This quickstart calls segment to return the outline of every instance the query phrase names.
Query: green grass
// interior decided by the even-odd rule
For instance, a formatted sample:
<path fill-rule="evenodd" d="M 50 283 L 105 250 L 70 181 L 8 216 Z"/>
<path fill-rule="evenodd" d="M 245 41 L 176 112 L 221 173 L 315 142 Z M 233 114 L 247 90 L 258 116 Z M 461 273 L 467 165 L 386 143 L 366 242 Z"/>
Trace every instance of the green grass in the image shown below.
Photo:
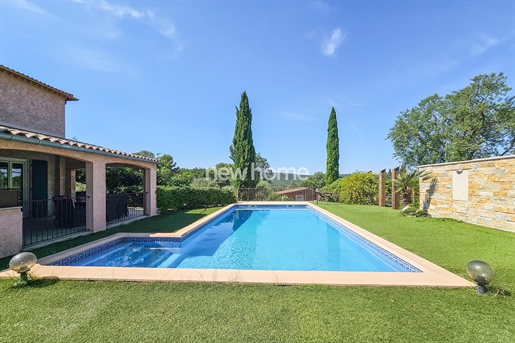
<path fill-rule="evenodd" d="M 105 342 L 379 342 L 469 342 L 473 341 L 512 342 L 515 335 L 515 302 L 510 292 L 515 284 L 514 261 L 515 234 L 503 232 L 448 220 L 403 217 L 390 209 L 322 203 L 322 207 L 461 275 L 468 260 L 476 258 L 489 261 L 499 271 L 494 293 L 478 296 L 473 289 L 447 289 L 412 287 L 378 287 L 284 286 L 201 283 L 72 282 L 68 281 L 37 280 L 32 286 L 20 289 L 12 288 L 13 280 L 0 280 L 0 342 L 82 342 L 86 341 Z M 155 224 L 154 229 L 178 228 L 180 222 L 187 224 L 189 219 L 203 214 L 183 212 L 179 214 L 148 219 L 125 227 L 123 231 L 142 231 Z"/>
<path fill-rule="evenodd" d="M 321 203 L 320 207 L 352 222 L 359 226 L 432 262 L 458 275 L 466 276 L 465 266 L 469 261 L 477 259 L 486 261 L 496 268 L 497 278 L 494 284 L 515 290 L 515 233 L 487 228 L 450 219 L 420 218 L 402 216 L 399 211 L 394 211 L 388 208 L 382 208 L 375 206 L 345 206 L 334 203 Z"/>

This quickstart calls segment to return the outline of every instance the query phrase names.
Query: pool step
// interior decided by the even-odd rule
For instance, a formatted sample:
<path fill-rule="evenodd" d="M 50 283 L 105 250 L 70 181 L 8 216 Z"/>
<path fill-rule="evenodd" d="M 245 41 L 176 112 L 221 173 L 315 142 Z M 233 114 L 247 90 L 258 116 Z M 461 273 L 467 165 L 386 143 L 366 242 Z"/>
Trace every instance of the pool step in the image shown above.
<path fill-rule="evenodd" d="M 169 268 L 170 266 L 180 255 L 179 253 L 175 253 L 170 256 L 164 261 L 157 266 L 157 268 Z"/>

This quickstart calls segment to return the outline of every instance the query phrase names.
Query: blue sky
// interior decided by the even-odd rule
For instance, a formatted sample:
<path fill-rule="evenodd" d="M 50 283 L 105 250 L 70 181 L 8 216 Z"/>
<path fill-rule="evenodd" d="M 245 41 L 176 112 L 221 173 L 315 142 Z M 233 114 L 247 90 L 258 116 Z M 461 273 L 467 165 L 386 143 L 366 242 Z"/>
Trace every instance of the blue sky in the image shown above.
<path fill-rule="evenodd" d="M 312 173 L 325 170 L 327 123 L 332 105 L 337 111 L 340 142 L 340 173 L 397 167 L 391 143 L 385 138 L 400 112 L 417 105 L 418 101 L 434 93 L 444 94 L 465 87 L 473 76 L 483 73 L 504 72 L 511 87 L 515 86 L 515 5 L 513 1 L 151 1 L 108 1 L 67 0 L 52 1 L 0 0 L 0 63 L 72 94 L 81 100 L 67 104 L 66 134 L 81 141 L 129 152 L 144 150 L 171 154 L 180 167 L 210 167 L 219 162 L 229 162 L 229 149 L 234 131 L 235 111 L 243 91 L 247 92 L 252 110 L 254 146 L 275 167 L 305 167 Z"/>

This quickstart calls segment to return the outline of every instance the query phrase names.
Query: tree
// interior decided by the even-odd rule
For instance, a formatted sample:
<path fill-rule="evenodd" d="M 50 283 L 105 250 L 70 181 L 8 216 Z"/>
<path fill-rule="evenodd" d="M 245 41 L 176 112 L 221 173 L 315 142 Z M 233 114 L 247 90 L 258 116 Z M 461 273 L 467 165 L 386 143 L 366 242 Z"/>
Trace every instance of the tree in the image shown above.
<path fill-rule="evenodd" d="M 256 170 L 260 172 L 261 176 L 264 178 L 270 179 L 272 177 L 273 173 L 268 162 L 266 158 L 262 157 L 260 153 L 257 153 L 256 156 L 256 167 L 255 165 Z"/>
<path fill-rule="evenodd" d="M 172 181 L 171 180 L 178 172 L 180 169 L 174 161 L 172 156 L 168 154 L 164 154 L 162 155 L 158 154 L 157 160 L 161 163 L 157 167 L 157 185 L 165 185 L 169 186 Z"/>
<path fill-rule="evenodd" d="M 257 181 L 252 168 L 256 162 L 256 156 L 255 149 L 253 144 L 251 124 L 252 124 L 252 115 L 246 92 L 243 92 L 241 96 L 240 107 L 236 109 L 236 120 L 235 131 L 233 141 L 230 147 L 230 157 L 234 163 L 235 176 L 234 181 L 234 188 L 255 188 Z"/>
<path fill-rule="evenodd" d="M 215 168 L 218 173 L 215 180 L 217 185 L 221 188 L 222 187 L 230 186 L 231 182 L 230 174 L 229 172 L 233 169 L 233 165 L 228 163 L 223 162 L 219 162 L 221 163 L 216 164 Z M 213 179 L 215 177 L 214 173 L 213 175 Z"/>
<path fill-rule="evenodd" d="M 328 135 L 326 147 L 327 153 L 326 178 L 326 184 L 330 184 L 339 178 L 339 142 L 337 122 L 336 113 L 333 106 L 329 117 L 328 128 Z"/>
<path fill-rule="evenodd" d="M 314 189 L 320 189 L 326 185 L 326 175 L 322 172 L 316 172 L 314 175 L 310 176 L 299 185 L 302 187 L 308 187 Z"/>
<path fill-rule="evenodd" d="M 138 168 L 126 167 L 106 167 L 106 191 L 108 194 L 127 193 L 139 193 L 143 191 L 143 170 Z M 75 181 L 81 184 L 86 184 L 86 169 L 80 169 L 76 171 L 76 179 Z"/>
<path fill-rule="evenodd" d="M 287 189 L 293 189 L 298 188 L 298 187 L 297 183 L 293 180 L 290 180 L 292 181 L 288 184 Z"/>
<path fill-rule="evenodd" d="M 408 170 L 402 167 L 401 171 L 395 180 L 397 192 L 401 194 L 402 201 L 404 206 L 408 205 L 414 202 L 414 195 L 418 194 L 419 188 L 419 179 L 428 180 L 432 178 L 432 176 L 429 172 L 425 171 L 420 171 L 416 169 Z"/>
<path fill-rule="evenodd" d="M 443 97 L 437 94 L 432 95 L 420 101 L 416 107 L 402 112 L 391 129 L 387 137 L 392 142 L 394 150 L 394 156 L 407 166 L 411 166 L 476 159 L 481 158 L 507 155 L 515 153 L 515 97 L 506 95 L 512 89 L 506 85 L 506 77 L 502 73 L 480 74 L 471 79 L 471 83 L 466 87 L 458 91 L 453 92 Z"/>
<path fill-rule="evenodd" d="M 269 182 L 265 180 L 260 180 L 256 186 L 256 188 L 266 189 L 267 190 L 271 190 L 272 188 L 270 182 Z"/>
<path fill-rule="evenodd" d="M 154 159 L 155 158 L 155 154 L 149 151 L 145 150 L 141 150 L 141 151 L 133 153 L 134 155 L 138 155 L 140 156 Z"/>

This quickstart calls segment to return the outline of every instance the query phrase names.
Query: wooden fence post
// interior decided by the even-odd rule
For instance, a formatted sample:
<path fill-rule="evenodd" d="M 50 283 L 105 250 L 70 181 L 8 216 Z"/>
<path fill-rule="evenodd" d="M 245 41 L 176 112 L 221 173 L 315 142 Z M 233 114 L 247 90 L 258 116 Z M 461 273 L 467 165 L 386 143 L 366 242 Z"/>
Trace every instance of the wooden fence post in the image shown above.
<path fill-rule="evenodd" d="M 386 174 L 385 169 L 384 169 L 380 171 L 379 178 L 379 197 L 378 202 L 380 207 L 385 207 L 385 186 Z"/>
<path fill-rule="evenodd" d="M 399 209 L 399 196 L 397 192 L 397 189 L 395 180 L 397 179 L 399 172 L 399 167 L 398 167 L 392 170 L 392 209 Z"/>

